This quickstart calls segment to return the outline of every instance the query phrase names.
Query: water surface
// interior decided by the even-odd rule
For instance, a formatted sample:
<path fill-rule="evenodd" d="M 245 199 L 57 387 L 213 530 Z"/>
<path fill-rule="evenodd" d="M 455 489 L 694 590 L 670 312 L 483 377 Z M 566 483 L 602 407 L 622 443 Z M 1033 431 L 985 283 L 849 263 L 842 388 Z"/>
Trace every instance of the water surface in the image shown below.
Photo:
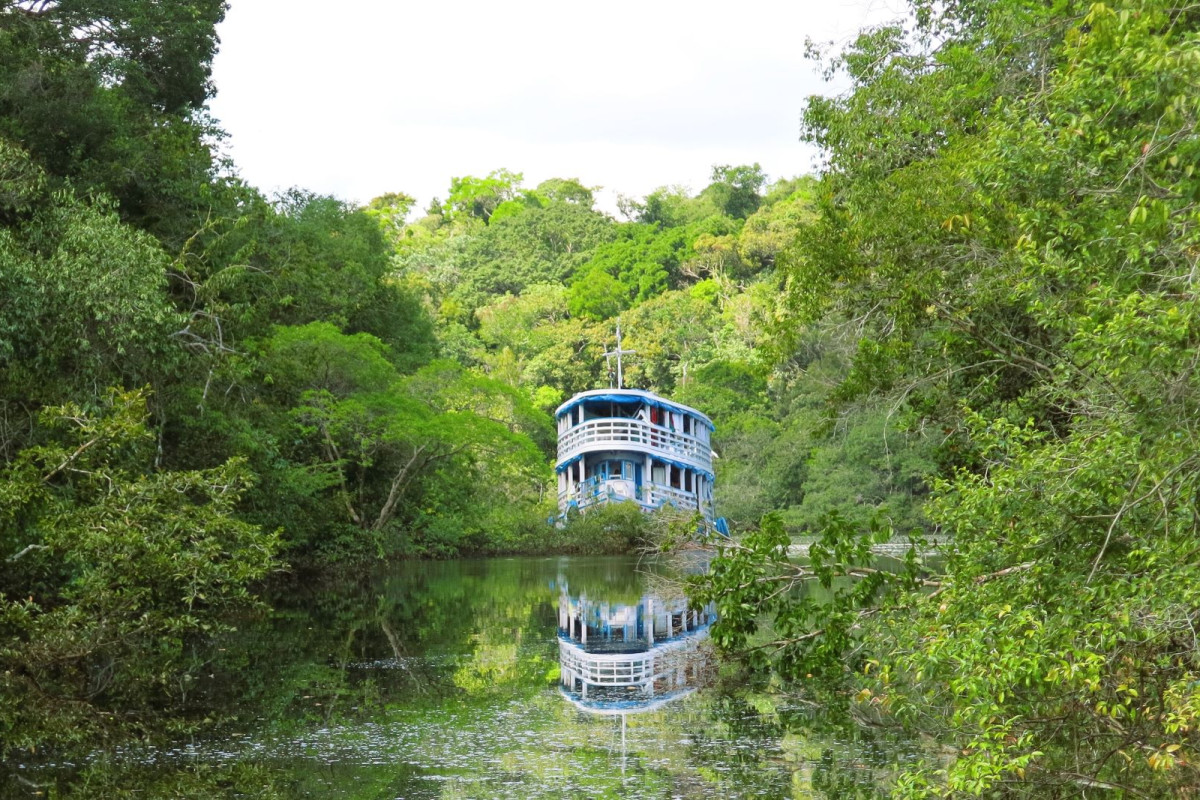
<path fill-rule="evenodd" d="M 700 663 L 675 669 L 652 704 L 631 689 L 624 710 L 585 708 L 565 691 L 560 680 L 560 628 L 564 598 L 581 599 L 618 621 L 648 596 L 668 597 L 679 569 L 627 557 L 554 557 L 402 563 L 370 574 L 299 578 L 283 583 L 269 599 L 274 613 L 246 619 L 213 650 L 195 653 L 203 677 L 185 690 L 192 710 L 222 720 L 217 734 L 99 752 L 82 764 L 23 764 L 5 780 L 7 796 L 212 796 L 361 798 L 678 798 L 807 797 L 822 786 L 837 795 L 869 790 L 886 757 L 871 737 L 853 725 L 813 725 L 814 708 L 790 708 L 768 694 L 721 685 L 721 667 L 706 646 L 688 644 Z M 592 632 L 591 649 L 620 651 L 647 629 L 634 613 L 632 627 L 609 626 L 607 646 Z M 668 619 L 657 638 L 694 634 Z M 698 614 L 690 628 L 704 627 Z"/>

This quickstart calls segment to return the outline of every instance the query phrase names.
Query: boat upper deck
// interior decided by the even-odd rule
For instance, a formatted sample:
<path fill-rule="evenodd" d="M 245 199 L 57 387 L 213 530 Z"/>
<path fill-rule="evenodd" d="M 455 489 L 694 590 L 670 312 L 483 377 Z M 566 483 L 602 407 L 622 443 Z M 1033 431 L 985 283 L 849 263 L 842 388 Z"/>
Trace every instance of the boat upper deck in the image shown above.
<path fill-rule="evenodd" d="M 573 397 L 554 412 L 558 425 L 558 464 L 560 468 L 586 453 L 613 450 L 641 452 L 712 476 L 711 420 L 700 411 L 665 399 L 651 392 L 629 389 L 609 389 L 584 392 Z"/>

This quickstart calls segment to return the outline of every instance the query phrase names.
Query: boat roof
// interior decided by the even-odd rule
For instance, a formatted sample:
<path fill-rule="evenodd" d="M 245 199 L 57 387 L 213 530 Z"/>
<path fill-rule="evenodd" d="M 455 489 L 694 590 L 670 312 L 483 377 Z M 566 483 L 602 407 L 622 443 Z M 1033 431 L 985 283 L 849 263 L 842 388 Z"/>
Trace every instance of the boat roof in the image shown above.
<path fill-rule="evenodd" d="M 698 410 L 685 405 L 668 400 L 652 392 L 634 389 L 598 389 L 578 393 L 558 407 L 555 412 L 556 419 L 578 405 L 590 400 L 624 403 L 640 402 L 686 413 L 701 420 L 713 431 L 715 428 L 710 418 Z"/>

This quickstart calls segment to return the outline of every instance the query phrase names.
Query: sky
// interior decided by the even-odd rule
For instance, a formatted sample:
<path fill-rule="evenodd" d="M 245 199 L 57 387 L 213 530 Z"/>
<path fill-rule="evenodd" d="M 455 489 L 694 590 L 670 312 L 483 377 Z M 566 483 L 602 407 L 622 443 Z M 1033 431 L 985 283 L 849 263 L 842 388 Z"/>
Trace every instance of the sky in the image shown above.
<path fill-rule="evenodd" d="M 512 0 L 506 3 L 463 0 L 447 3 L 364 0 L 346 4 L 312 0 L 234 0 L 218 32 L 222 42 L 212 70 L 217 93 L 209 108 L 230 136 L 225 146 L 243 178 L 269 194 L 294 186 L 360 203 L 387 192 L 402 191 L 416 197 L 421 209 L 434 197 L 445 198 L 451 178 L 504 168 L 523 173 L 528 189 L 551 177 L 575 178 L 600 190 L 597 205 L 613 212 L 618 193 L 638 197 L 667 184 L 698 191 L 708 184 L 713 165 L 759 163 L 772 180 L 816 171 L 817 151 L 799 141 L 799 116 L 807 95 L 835 93 L 840 87 L 824 83 L 804 53 L 805 38 L 844 44 L 863 26 L 901 18 L 903 0 L 743 0 L 739 3 L 665 0 Z"/>

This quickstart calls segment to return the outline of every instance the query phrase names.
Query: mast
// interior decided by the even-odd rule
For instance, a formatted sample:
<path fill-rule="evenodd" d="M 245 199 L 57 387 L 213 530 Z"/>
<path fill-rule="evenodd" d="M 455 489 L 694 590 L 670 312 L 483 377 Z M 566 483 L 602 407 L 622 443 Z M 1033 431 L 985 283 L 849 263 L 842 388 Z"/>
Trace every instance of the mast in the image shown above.
<path fill-rule="evenodd" d="M 622 337 L 620 323 L 618 318 L 616 329 L 616 349 L 611 351 L 607 351 L 603 354 L 607 359 L 613 356 L 617 358 L 617 382 L 615 388 L 619 389 L 623 388 L 623 364 L 622 359 L 623 355 L 637 353 L 633 350 L 626 350 L 622 349 Z"/>

